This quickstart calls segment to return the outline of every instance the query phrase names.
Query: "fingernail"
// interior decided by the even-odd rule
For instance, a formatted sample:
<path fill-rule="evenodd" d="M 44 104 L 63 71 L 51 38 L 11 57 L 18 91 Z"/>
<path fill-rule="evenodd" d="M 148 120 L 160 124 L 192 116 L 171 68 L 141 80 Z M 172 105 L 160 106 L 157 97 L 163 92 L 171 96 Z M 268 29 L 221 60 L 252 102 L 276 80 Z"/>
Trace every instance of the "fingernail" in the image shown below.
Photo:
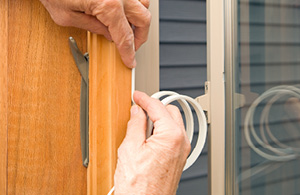
<path fill-rule="evenodd" d="M 131 111 L 131 116 L 133 116 L 137 114 L 139 110 L 139 107 L 137 105 L 133 105 L 131 108 L 130 113 Z"/>

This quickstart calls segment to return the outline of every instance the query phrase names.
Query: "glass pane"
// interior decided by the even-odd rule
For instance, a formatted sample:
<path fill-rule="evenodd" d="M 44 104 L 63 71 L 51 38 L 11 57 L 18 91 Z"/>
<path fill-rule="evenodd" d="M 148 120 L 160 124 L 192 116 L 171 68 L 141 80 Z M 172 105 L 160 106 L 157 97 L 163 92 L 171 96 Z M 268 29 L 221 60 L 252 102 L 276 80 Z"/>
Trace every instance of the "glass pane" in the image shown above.
<path fill-rule="evenodd" d="M 236 165 L 235 184 L 236 194 L 247 195 L 279 195 L 300 194 L 300 88 L 300 0 L 295 0 L 237 0 L 238 60 L 234 68 L 234 76 L 235 92 L 243 95 L 233 100 L 239 105 L 244 96 L 246 100 L 241 108 L 237 108 L 234 113 L 235 145 L 235 161 Z"/>

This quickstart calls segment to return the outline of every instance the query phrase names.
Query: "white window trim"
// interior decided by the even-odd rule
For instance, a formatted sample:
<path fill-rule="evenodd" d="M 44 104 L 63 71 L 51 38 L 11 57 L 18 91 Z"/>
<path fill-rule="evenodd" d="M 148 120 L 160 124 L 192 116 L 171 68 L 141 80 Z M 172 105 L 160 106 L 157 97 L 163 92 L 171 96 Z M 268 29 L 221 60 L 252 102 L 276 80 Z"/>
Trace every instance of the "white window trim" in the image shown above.
<path fill-rule="evenodd" d="M 135 86 L 136 90 L 146 92 L 149 96 L 159 91 L 159 0 L 152 0 L 149 9 L 151 13 L 152 18 L 148 36 L 148 41 L 140 48 L 136 54 L 137 65 L 136 70 L 136 79 Z"/>
<path fill-rule="evenodd" d="M 208 165 L 209 167 L 208 173 L 209 187 L 208 191 L 210 195 L 225 195 L 225 97 L 224 74 L 224 13 L 225 7 L 224 0 L 208 0 L 207 3 L 207 77 L 210 84 L 210 124 L 208 133 L 209 159 Z"/>

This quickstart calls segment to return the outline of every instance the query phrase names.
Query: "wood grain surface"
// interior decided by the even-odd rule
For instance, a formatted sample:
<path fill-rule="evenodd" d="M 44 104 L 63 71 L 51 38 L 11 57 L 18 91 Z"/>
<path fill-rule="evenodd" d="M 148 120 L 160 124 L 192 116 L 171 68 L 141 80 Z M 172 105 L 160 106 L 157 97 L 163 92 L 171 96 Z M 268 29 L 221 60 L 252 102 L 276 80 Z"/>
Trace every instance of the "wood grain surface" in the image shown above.
<path fill-rule="evenodd" d="M 0 194 L 7 194 L 7 63 L 8 41 L 7 39 L 8 35 L 8 0 L 3 0 L 0 4 L 0 60 L 0 116 Z"/>
<path fill-rule="evenodd" d="M 73 35 L 82 51 L 86 52 L 86 31 L 79 30 L 74 28 L 59 27 L 53 22 L 48 13 L 38 0 L 27 1 L 19 0 L 9 1 L 9 9 L 8 64 L 8 163 L 8 194 L 86 194 L 87 190 L 86 184 L 87 172 L 82 164 L 80 142 L 79 117 L 80 89 L 80 75 L 74 62 L 68 44 L 68 37 Z"/>
<path fill-rule="evenodd" d="M 127 123 L 129 119 L 131 103 L 131 70 L 124 66 L 119 55 L 114 43 L 107 41 L 104 37 L 93 34 L 89 34 L 88 40 L 90 61 L 89 82 L 90 87 L 89 90 L 90 103 L 89 107 L 90 117 L 89 119 L 90 123 L 90 161 L 88 169 L 88 194 L 106 195 L 113 186 L 114 175 L 117 159 L 117 150 L 125 135 L 126 131 Z"/>

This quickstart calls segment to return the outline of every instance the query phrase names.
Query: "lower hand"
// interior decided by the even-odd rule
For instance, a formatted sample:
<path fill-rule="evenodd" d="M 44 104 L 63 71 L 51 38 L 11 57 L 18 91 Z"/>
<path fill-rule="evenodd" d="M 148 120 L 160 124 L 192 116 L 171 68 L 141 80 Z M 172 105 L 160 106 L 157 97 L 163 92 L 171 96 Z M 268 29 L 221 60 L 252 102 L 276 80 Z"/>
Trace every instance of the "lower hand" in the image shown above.
<path fill-rule="evenodd" d="M 166 107 L 158 100 L 152 98 L 141 92 L 134 92 L 134 99 L 137 104 L 131 108 L 131 118 L 128 124 L 126 136 L 118 151 L 118 161 L 115 176 L 115 194 L 138 194 L 167 195 L 176 194 L 177 187 L 187 158 L 191 148 L 189 141 L 187 137 L 181 115 L 177 107 L 170 105 Z M 154 125 L 153 135 L 146 140 L 147 117 L 143 109 L 147 112 Z"/>

